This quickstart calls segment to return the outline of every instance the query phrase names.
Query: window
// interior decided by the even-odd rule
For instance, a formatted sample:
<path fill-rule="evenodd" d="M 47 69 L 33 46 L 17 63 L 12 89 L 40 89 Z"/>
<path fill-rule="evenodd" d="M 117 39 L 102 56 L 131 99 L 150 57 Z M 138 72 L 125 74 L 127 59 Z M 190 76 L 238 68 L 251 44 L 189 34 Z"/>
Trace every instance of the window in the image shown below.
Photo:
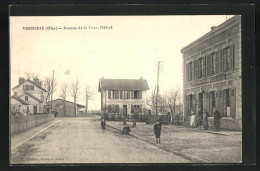
<path fill-rule="evenodd" d="M 110 104 L 112 105 L 108 105 L 108 113 L 119 113 L 119 105 L 117 104 Z"/>
<path fill-rule="evenodd" d="M 203 57 L 198 60 L 199 62 L 199 68 L 198 71 L 199 69 L 198 74 L 198 79 L 202 78 L 204 75 L 204 58 Z"/>
<path fill-rule="evenodd" d="M 192 62 L 191 62 L 187 64 L 187 72 L 186 70 L 187 74 L 187 82 L 193 81 L 192 80 Z"/>
<path fill-rule="evenodd" d="M 29 85 L 24 85 L 23 88 L 24 91 L 29 91 L 30 89 Z"/>
<path fill-rule="evenodd" d="M 121 91 L 122 93 L 122 99 L 127 99 L 128 98 L 127 94 L 128 96 L 128 92 L 126 91 Z"/>
<path fill-rule="evenodd" d="M 131 105 L 131 113 L 133 113 L 137 114 L 142 113 L 142 105 Z"/>
<path fill-rule="evenodd" d="M 142 99 L 142 91 L 135 90 L 134 92 L 133 90 L 133 95 L 134 99 Z"/>
<path fill-rule="evenodd" d="M 25 96 L 25 101 L 28 101 L 28 96 Z"/>
<path fill-rule="evenodd" d="M 30 85 L 30 91 L 34 91 L 34 85 Z"/>
<path fill-rule="evenodd" d="M 108 98 L 111 99 L 118 99 L 119 97 L 119 91 L 113 90 L 109 90 L 108 93 Z"/>

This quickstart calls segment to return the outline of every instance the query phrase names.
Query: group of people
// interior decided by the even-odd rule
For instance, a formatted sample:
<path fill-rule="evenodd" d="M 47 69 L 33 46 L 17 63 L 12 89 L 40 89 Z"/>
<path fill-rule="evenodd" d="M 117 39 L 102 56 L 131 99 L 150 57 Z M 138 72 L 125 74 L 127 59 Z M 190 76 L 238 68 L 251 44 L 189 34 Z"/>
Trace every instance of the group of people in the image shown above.
<path fill-rule="evenodd" d="M 209 113 L 205 110 L 207 109 L 203 109 L 203 112 L 199 107 L 197 114 L 195 114 L 195 112 L 193 108 L 191 110 L 191 115 L 190 126 L 193 127 L 201 127 L 203 126 L 206 131 L 208 128 L 208 121 Z M 220 123 L 221 115 L 219 111 L 218 112 L 217 108 L 213 108 L 214 125 L 216 130 L 218 131 L 220 128 Z"/>
<path fill-rule="evenodd" d="M 156 140 L 157 141 L 155 142 L 160 144 L 161 126 L 162 126 L 161 122 L 157 121 L 156 121 L 154 125 L 154 132 Z M 129 126 L 129 125 L 126 124 L 123 128 L 122 134 L 130 134 L 128 133 L 132 131 L 131 130 Z M 106 122 L 104 118 L 103 120 L 102 118 L 101 123 L 102 132 L 106 132 L 105 126 L 106 128 Z"/>

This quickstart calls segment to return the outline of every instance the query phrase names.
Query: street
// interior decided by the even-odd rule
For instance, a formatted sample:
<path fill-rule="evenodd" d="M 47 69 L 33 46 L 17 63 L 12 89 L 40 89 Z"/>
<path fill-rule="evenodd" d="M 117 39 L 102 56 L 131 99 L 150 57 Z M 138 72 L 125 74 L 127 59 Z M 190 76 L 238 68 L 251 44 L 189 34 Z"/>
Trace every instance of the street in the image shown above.
<path fill-rule="evenodd" d="M 103 133 L 100 127 L 100 119 L 82 117 L 80 118 L 61 118 L 60 121 L 50 127 L 22 144 L 13 150 L 11 156 L 11 164 L 43 164 L 47 163 L 50 164 L 65 163 L 63 164 L 74 163 L 188 163 L 193 162 L 188 159 L 160 149 L 153 145 L 152 145 L 128 135 L 123 135 L 118 131 L 111 128 L 107 127 L 107 131 Z"/>

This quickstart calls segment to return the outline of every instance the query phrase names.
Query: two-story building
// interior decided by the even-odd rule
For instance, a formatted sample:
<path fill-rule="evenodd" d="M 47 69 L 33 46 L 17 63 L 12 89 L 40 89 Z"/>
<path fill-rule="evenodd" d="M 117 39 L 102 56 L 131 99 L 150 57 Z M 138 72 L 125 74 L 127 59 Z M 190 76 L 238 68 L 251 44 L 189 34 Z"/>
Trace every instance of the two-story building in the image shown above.
<path fill-rule="evenodd" d="M 142 79 L 107 79 L 101 78 L 99 81 L 99 86 L 98 90 L 101 94 L 101 109 L 103 117 L 107 119 L 125 120 L 126 119 L 132 118 L 133 115 L 139 117 L 141 117 L 146 114 L 147 106 L 147 90 L 149 90 L 148 84 L 146 80 L 141 78 Z"/>
<path fill-rule="evenodd" d="M 184 122 L 189 120 L 192 107 L 197 112 L 199 108 L 204 109 L 212 116 L 214 106 L 222 114 L 221 124 L 221 128 L 242 130 L 242 114 L 241 93 L 242 93 L 241 78 L 241 16 L 234 16 L 218 26 L 211 27 L 211 31 L 201 37 L 182 49 L 181 51 L 183 55 L 183 72 L 184 118 Z"/>
<path fill-rule="evenodd" d="M 11 100 L 10 110 L 12 114 L 15 114 L 20 113 L 24 115 L 43 113 L 45 112 L 44 106 L 46 105 L 46 92 L 47 92 L 43 87 L 42 89 L 41 83 L 38 78 L 34 78 L 33 81 L 32 81 L 28 79 L 26 81 L 23 77 L 19 77 L 19 85 L 18 85 L 11 89 L 13 90 L 13 95 L 12 95 L 10 100 Z"/>

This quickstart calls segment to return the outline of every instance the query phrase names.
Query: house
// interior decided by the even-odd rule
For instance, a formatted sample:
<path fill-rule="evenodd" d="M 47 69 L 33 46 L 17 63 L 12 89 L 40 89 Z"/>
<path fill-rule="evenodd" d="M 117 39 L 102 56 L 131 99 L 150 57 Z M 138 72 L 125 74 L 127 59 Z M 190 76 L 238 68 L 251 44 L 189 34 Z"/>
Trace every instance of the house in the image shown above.
<path fill-rule="evenodd" d="M 58 112 L 58 115 L 56 116 L 75 116 L 74 107 L 74 103 L 66 100 L 65 101 L 62 99 L 56 99 L 52 101 L 52 108 Z M 81 113 L 82 109 L 86 107 L 83 105 L 77 104 L 76 114 Z M 51 101 L 47 103 L 49 107 L 51 105 Z M 64 107 L 65 104 L 65 109 Z"/>
<path fill-rule="evenodd" d="M 27 115 L 32 114 L 42 113 L 46 112 L 44 107 L 46 104 L 46 92 L 47 92 L 43 87 L 42 89 L 41 83 L 38 78 L 34 78 L 33 81 L 32 81 L 28 79 L 26 81 L 23 77 L 19 77 L 19 84 L 13 88 L 12 89 L 14 94 L 11 97 L 11 106 L 10 104 L 11 110 L 10 110 L 13 115 L 20 113 L 19 114 Z"/>
<path fill-rule="evenodd" d="M 146 108 L 147 110 L 147 104 L 146 100 L 147 94 L 147 90 L 149 90 L 148 84 L 146 80 L 142 78 L 138 79 L 107 79 L 101 78 L 99 81 L 99 85 L 98 90 L 101 94 L 101 109 L 103 117 L 110 120 L 120 120 L 131 119 L 134 115 L 137 117 L 141 117 L 147 113 Z"/>
<path fill-rule="evenodd" d="M 218 26 L 212 27 L 210 32 L 201 37 L 182 49 L 181 51 L 183 55 L 183 77 L 184 113 L 183 120 L 188 123 L 192 108 L 197 112 L 199 108 L 204 109 L 212 116 L 214 107 L 218 109 L 223 117 L 221 121 L 223 127 L 227 129 L 236 129 L 241 130 L 242 124 L 242 114 L 241 93 L 242 93 L 241 78 L 241 16 L 234 16 Z"/>

